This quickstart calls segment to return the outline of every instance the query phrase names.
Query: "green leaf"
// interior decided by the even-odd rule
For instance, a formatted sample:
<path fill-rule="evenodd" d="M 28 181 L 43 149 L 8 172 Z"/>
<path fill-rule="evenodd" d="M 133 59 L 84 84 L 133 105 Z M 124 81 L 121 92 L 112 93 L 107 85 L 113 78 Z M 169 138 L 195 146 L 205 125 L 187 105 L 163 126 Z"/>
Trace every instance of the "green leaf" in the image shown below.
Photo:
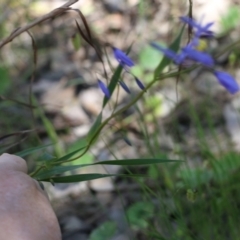
<path fill-rule="evenodd" d="M 165 55 L 164 57 L 157 67 L 154 72 L 154 79 L 157 79 L 165 67 L 169 65 L 170 64 L 172 60 L 168 58 Z M 175 52 L 177 52 L 179 50 L 182 36 L 184 28 L 183 26 L 180 32 L 174 41 L 170 44 L 169 49 L 170 49 Z"/>
<path fill-rule="evenodd" d="M 6 93 L 6 92 L 10 87 L 11 83 L 8 72 L 7 68 L 6 68 L 2 66 L 0 66 L 0 94 L 2 94 Z"/>
<path fill-rule="evenodd" d="M 92 164 L 94 160 L 94 156 L 89 152 L 86 152 L 85 154 L 80 157 L 75 159 L 75 160 L 70 162 L 70 164 L 74 165 L 85 164 Z"/>
<path fill-rule="evenodd" d="M 84 148 L 77 149 L 77 150 L 63 156 L 63 157 L 56 159 L 56 162 L 62 162 L 70 160 L 72 158 L 83 149 L 86 147 L 82 147 Z"/>
<path fill-rule="evenodd" d="M 96 179 L 108 177 L 120 176 L 125 177 L 143 177 L 143 175 L 127 174 L 126 175 L 122 174 L 116 175 L 118 174 L 101 174 L 92 173 L 88 174 L 80 174 L 68 176 L 56 177 L 51 178 L 41 179 L 41 181 L 50 181 L 56 183 L 69 183 L 78 182 L 94 180 Z"/>
<path fill-rule="evenodd" d="M 139 78 L 140 79 L 143 77 L 144 73 L 144 71 L 142 67 L 138 65 L 134 65 L 136 66 L 131 67 L 130 72 L 131 73 L 135 76 Z"/>
<path fill-rule="evenodd" d="M 159 175 L 159 171 L 158 168 L 155 167 L 155 165 L 150 165 L 148 171 L 148 175 L 152 178 L 150 179 L 155 179 L 156 180 L 157 179 Z"/>
<path fill-rule="evenodd" d="M 17 153 L 14 154 L 18 156 L 20 157 L 24 157 L 31 154 L 43 149 L 44 149 L 49 146 L 53 145 L 52 143 L 50 144 L 44 145 L 36 147 L 31 148 L 21 151 Z"/>
<path fill-rule="evenodd" d="M 75 165 L 61 166 L 57 166 L 50 168 L 52 169 L 47 170 L 43 170 L 36 175 L 35 178 L 39 180 L 43 179 L 52 178 L 57 175 L 58 175 L 62 174 L 66 172 L 75 170 L 79 168 L 85 167 L 85 163 L 80 165 Z M 89 165 L 90 164 L 86 164 L 88 167 Z"/>
<path fill-rule="evenodd" d="M 79 34 L 76 34 L 76 35 L 72 37 L 72 41 L 74 48 L 76 51 L 79 50 L 80 46 L 81 48 L 81 39 Z"/>
<path fill-rule="evenodd" d="M 86 164 L 75 165 L 65 166 L 56 166 L 50 169 L 45 169 L 41 171 L 36 175 L 34 177 L 39 180 L 43 181 L 47 179 L 54 179 L 56 174 L 57 175 L 58 175 L 68 171 L 78 169 L 76 168 L 81 168 L 90 166 L 95 165 L 117 165 L 124 166 L 141 165 L 145 165 L 162 163 L 173 162 L 183 162 L 180 160 L 172 160 L 152 159 L 128 159 L 126 160 L 116 160 L 102 161 L 94 163 Z M 95 175 L 98 176 L 105 177 L 108 175 L 104 175 L 100 174 L 101 175 Z M 78 181 L 82 181 L 80 176 L 80 180 Z M 89 176 L 92 177 L 92 176 L 93 175 Z"/>
<path fill-rule="evenodd" d="M 139 65 L 143 68 L 147 70 L 153 70 L 157 67 L 159 62 L 163 59 L 163 54 L 161 52 L 157 51 L 151 47 L 147 45 L 141 50 L 140 55 Z"/>
<path fill-rule="evenodd" d="M 222 17 L 221 22 L 222 32 L 225 33 L 237 27 L 239 23 L 240 19 L 240 10 L 234 6 L 233 6 L 231 7 L 230 7 L 227 13 L 227 14 Z"/>
<path fill-rule="evenodd" d="M 51 154 L 47 152 L 43 152 L 43 154 L 41 154 L 37 160 L 38 162 L 42 162 L 46 163 L 46 162 L 50 163 L 51 161 L 51 163 L 55 161 L 57 158 Z"/>
<path fill-rule="evenodd" d="M 134 229 L 146 229 L 149 225 L 150 224 L 149 219 L 154 216 L 154 205 L 150 202 L 138 202 L 129 207 L 129 208 L 127 211 L 127 213 L 130 223 Z"/>
<path fill-rule="evenodd" d="M 48 135 L 54 145 L 55 154 L 59 157 L 64 154 L 64 151 L 61 145 L 60 145 L 58 136 L 56 131 L 52 123 L 46 116 L 42 108 L 40 107 L 36 109 L 37 113 L 40 117 L 42 121 Z M 37 104 L 37 100 L 34 96 L 34 102 L 36 106 Z"/>
<path fill-rule="evenodd" d="M 91 142 L 94 137 L 94 140 L 96 140 L 99 133 L 97 134 L 98 131 L 101 125 L 102 119 L 102 111 L 98 116 L 90 130 L 87 136 L 88 143 L 89 142 Z"/>
<path fill-rule="evenodd" d="M 117 227 L 115 222 L 107 221 L 106 221 L 93 231 L 90 235 L 90 240 L 110 240 L 115 234 L 116 233 Z"/>
<path fill-rule="evenodd" d="M 121 75 L 122 69 L 123 69 L 121 65 L 119 65 L 115 71 L 110 81 L 110 85 L 109 83 L 108 87 L 110 94 L 111 97 L 112 95 L 112 94 L 114 91 L 117 85 Z M 107 103 L 110 99 L 111 98 L 107 98 L 105 95 L 103 102 L 103 108 L 105 107 Z"/>
<path fill-rule="evenodd" d="M 180 171 L 179 175 L 182 180 L 187 187 L 194 189 L 198 188 L 200 185 L 208 183 L 212 178 L 213 172 L 210 170 L 198 168 L 194 168 L 196 169 L 184 169 Z"/>
<path fill-rule="evenodd" d="M 214 168 L 213 175 L 214 179 L 219 182 L 225 181 L 229 179 L 229 175 L 230 175 L 240 167 L 239 155 L 237 153 L 233 153 L 229 152 L 230 153 L 225 154 L 218 159 L 217 161 L 213 161 L 212 166 L 213 170 Z"/>
<path fill-rule="evenodd" d="M 118 84 L 119 78 L 120 80 L 121 73 L 123 69 L 121 65 L 119 64 L 112 77 L 110 81 L 110 85 L 109 83 L 108 87 L 110 94 L 111 97 L 113 92 Z M 110 99 L 105 96 L 103 102 L 103 108 L 105 107 L 107 103 Z M 130 52 L 132 45 L 128 48 L 127 53 L 129 53 Z"/>
<path fill-rule="evenodd" d="M 68 161 L 69 159 L 74 158 L 75 155 L 76 157 L 76 154 L 81 154 L 79 153 L 87 147 L 87 143 L 85 139 L 81 139 L 81 140 L 77 142 L 78 146 L 78 147 L 79 148 L 74 151 L 72 151 L 64 156 L 56 160 L 58 162 Z"/>
<path fill-rule="evenodd" d="M 160 163 L 177 162 L 184 162 L 180 160 L 176 160 L 160 159 L 129 159 L 125 160 L 125 159 L 123 160 L 114 160 L 102 161 L 92 164 L 95 165 L 99 164 L 106 165 L 118 165 L 122 166 L 125 165 L 129 166 L 136 165 L 143 165 L 156 164 Z"/>
<path fill-rule="evenodd" d="M 88 151 L 86 151 L 87 143 L 86 138 L 78 140 L 72 144 L 68 147 L 67 152 L 69 156 L 66 157 L 68 158 L 63 160 L 68 161 L 72 165 L 86 164 L 93 163 L 93 161 L 94 159 L 92 154 Z M 71 160 L 74 159 L 73 161 Z"/>

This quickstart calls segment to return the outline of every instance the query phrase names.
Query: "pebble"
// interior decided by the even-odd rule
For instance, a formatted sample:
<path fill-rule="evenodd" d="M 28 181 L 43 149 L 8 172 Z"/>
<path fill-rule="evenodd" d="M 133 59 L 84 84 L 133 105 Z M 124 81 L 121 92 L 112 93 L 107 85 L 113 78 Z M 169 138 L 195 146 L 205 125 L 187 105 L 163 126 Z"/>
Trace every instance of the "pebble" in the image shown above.
<path fill-rule="evenodd" d="M 114 186 L 112 182 L 111 178 L 107 177 L 109 178 L 101 178 L 94 180 L 89 183 L 92 190 L 99 192 L 105 192 L 112 191 L 114 190 Z"/>
<path fill-rule="evenodd" d="M 79 102 L 81 105 L 87 112 L 92 114 L 96 116 L 100 113 L 102 109 L 102 105 L 103 95 L 102 95 L 100 90 L 96 88 L 93 88 L 86 90 L 80 94 L 79 95 L 79 99 L 78 97 Z"/>
<path fill-rule="evenodd" d="M 112 13 L 113 12 L 123 12 L 127 10 L 128 5 L 127 5 L 125 0 L 102 0 L 103 3 L 105 8 L 110 12 Z"/>
<path fill-rule="evenodd" d="M 64 240 L 89 240 L 88 235 L 86 234 L 79 233 L 75 233 L 69 236 L 64 238 Z"/>
<path fill-rule="evenodd" d="M 66 232 L 72 232 L 83 229 L 84 227 L 84 223 L 77 217 L 73 215 L 69 216 L 65 216 L 65 217 L 62 221 L 63 227 Z"/>

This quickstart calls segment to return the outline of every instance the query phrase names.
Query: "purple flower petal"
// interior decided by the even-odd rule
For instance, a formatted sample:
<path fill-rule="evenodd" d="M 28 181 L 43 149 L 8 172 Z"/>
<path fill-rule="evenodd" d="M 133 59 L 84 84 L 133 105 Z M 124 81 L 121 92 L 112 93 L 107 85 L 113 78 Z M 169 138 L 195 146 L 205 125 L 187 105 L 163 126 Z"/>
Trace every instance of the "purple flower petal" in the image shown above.
<path fill-rule="evenodd" d="M 151 46 L 156 49 L 162 52 L 163 52 L 163 54 L 167 57 L 171 59 L 177 64 L 181 64 L 184 60 L 186 58 L 186 54 L 182 53 L 181 54 L 177 54 L 173 51 L 171 49 L 165 48 L 153 42 L 149 44 L 151 45 Z"/>
<path fill-rule="evenodd" d="M 132 59 L 127 56 L 124 52 L 117 48 L 113 47 L 114 55 L 116 60 L 124 67 L 126 66 L 131 67 L 135 65 Z"/>
<path fill-rule="evenodd" d="M 208 35 L 208 37 L 213 36 L 213 32 L 209 30 L 208 30 L 214 23 L 212 22 L 205 25 L 205 26 L 198 23 L 191 18 L 190 18 L 186 16 L 182 16 L 184 17 L 180 17 L 180 20 L 185 23 L 192 27 L 193 29 L 194 27 L 196 31 L 195 36 L 198 37 L 205 35 Z"/>
<path fill-rule="evenodd" d="M 110 98 L 111 96 L 110 92 L 106 85 L 100 80 L 98 80 L 98 85 L 99 87 L 107 98 Z"/>
<path fill-rule="evenodd" d="M 129 94 L 131 94 L 131 92 L 127 85 L 122 81 L 119 81 L 120 86 Z"/>
<path fill-rule="evenodd" d="M 177 57 L 177 54 L 171 50 L 163 47 L 153 42 L 149 44 L 151 45 L 151 46 L 156 49 L 162 52 L 163 52 L 164 55 L 169 58 L 173 60 Z"/>
<path fill-rule="evenodd" d="M 192 27 L 199 28 L 200 27 L 198 23 L 195 22 L 197 21 L 195 21 L 191 18 L 187 16 L 184 16 L 180 17 L 180 20 L 185 23 L 191 26 Z"/>
<path fill-rule="evenodd" d="M 187 55 L 187 59 L 188 58 L 195 61 L 203 64 L 204 65 L 209 66 L 207 67 L 212 67 L 214 65 L 214 61 L 212 57 L 208 54 L 206 53 L 200 52 L 188 46 L 187 46 L 182 49 L 182 51 Z"/>
<path fill-rule="evenodd" d="M 143 90 L 145 89 L 145 87 L 141 81 L 136 77 L 135 76 L 135 80 L 140 89 Z"/>
<path fill-rule="evenodd" d="M 208 39 L 214 37 L 214 32 L 210 30 L 208 30 L 206 31 L 200 35 L 200 37 L 207 38 Z"/>
<path fill-rule="evenodd" d="M 240 89 L 238 84 L 234 78 L 229 74 L 225 72 L 219 71 L 215 71 L 214 74 L 218 80 L 220 84 L 226 88 L 231 94 L 233 94 L 239 91 Z"/>

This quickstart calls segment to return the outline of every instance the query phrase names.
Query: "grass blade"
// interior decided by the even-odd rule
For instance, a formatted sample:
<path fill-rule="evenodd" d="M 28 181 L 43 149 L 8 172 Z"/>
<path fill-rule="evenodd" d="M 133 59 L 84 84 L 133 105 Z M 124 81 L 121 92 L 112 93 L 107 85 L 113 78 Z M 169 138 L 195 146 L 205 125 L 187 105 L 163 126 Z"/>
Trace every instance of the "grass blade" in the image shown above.
<path fill-rule="evenodd" d="M 19 156 L 20 157 L 24 157 L 31 154 L 43 149 L 48 148 L 46 147 L 50 146 L 54 144 L 52 143 L 49 144 L 40 146 L 31 148 L 15 153 L 15 155 Z"/>
<path fill-rule="evenodd" d="M 165 67 L 169 65 L 170 64 L 172 60 L 170 59 L 165 56 L 164 56 L 162 60 L 159 64 L 155 70 L 154 75 L 154 79 L 157 79 Z M 179 50 L 182 36 L 184 28 L 183 26 L 180 32 L 173 42 L 170 44 L 169 49 L 170 49 L 175 52 L 177 52 Z"/>
<path fill-rule="evenodd" d="M 122 175 L 110 174 L 99 174 L 92 173 L 88 174 L 82 174 L 74 175 L 70 176 L 56 177 L 49 179 L 44 179 L 41 181 L 50 181 L 56 183 L 69 183 L 78 182 L 94 180 L 96 179 L 108 177 L 120 176 L 131 177 L 143 177 L 143 175 L 128 175 L 120 174 Z"/>

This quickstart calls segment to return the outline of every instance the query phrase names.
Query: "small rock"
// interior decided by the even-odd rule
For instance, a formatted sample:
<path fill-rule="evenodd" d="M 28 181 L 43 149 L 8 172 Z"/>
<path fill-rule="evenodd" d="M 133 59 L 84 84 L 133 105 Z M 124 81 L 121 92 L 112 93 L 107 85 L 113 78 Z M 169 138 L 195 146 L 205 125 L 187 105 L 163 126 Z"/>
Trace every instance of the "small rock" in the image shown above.
<path fill-rule="evenodd" d="M 63 238 L 65 240 L 88 240 L 89 239 L 87 234 L 75 233 L 70 236 Z"/>
<path fill-rule="evenodd" d="M 66 88 L 65 86 L 67 82 L 67 79 L 62 78 L 59 82 L 54 84 L 53 86 L 48 88 L 44 93 L 41 98 L 41 102 L 44 106 L 46 110 L 46 111 L 55 113 L 60 111 L 63 107 L 71 103 L 74 98 L 74 88 L 69 88 L 71 87 Z"/>
<path fill-rule="evenodd" d="M 66 216 L 62 221 L 63 226 L 64 230 L 64 231 L 68 232 L 72 232 L 83 229 L 84 227 L 84 223 L 77 217 L 73 215 L 71 216 Z"/>
<path fill-rule="evenodd" d="M 73 183 L 66 185 L 66 188 L 59 189 L 57 186 L 59 185 L 57 184 L 54 185 L 56 186 L 48 185 L 47 186 L 47 191 L 49 195 L 49 197 L 51 201 L 60 200 L 60 199 L 62 200 L 68 198 L 68 196 L 78 196 L 82 193 L 88 191 L 87 182 L 80 182 L 78 183 Z M 61 185 L 62 187 L 62 184 Z"/>
<path fill-rule="evenodd" d="M 109 25 L 108 27 L 111 29 L 115 29 L 115 30 L 119 29 L 118 30 L 123 28 L 124 24 L 124 19 L 122 15 L 120 14 L 110 14 L 112 15 L 108 15 L 107 19 L 106 19 Z"/>
<path fill-rule="evenodd" d="M 85 125 L 78 126 L 74 128 L 72 128 L 73 135 L 74 134 L 76 137 L 80 138 L 86 135 L 87 135 L 88 131 L 89 132 L 91 125 L 87 124 Z"/>
<path fill-rule="evenodd" d="M 113 12 L 123 12 L 127 10 L 128 5 L 127 5 L 125 0 L 103 0 L 104 7 L 108 10 L 106 11 Z"/>
<path fill-rule="evenodd" d="M 223 15 L 226 15 L 231 3 L 231 1 L 221 0 L 210 0 L 212 1 L 206 0 L 197 0 L 194 2 L 196 10 L 194 13 L 195 16 L 197 20 L 203 19 L 202 22 L 205 24 L 210 22 L 214 22 L 214 25 L 210 28 L 215 32 L 219 32 L 221 29 L 221 19 Z M 213 10 L 214 8 L 214 12 Z"/>
<path fill-rule="evenodd" d="M 203 72 L 194 79 L 195 86 L 198 91 L 202 93 L 208 94 L 211 96 L 215 96 L 219 91 L 223 90 L 223 89 L 216 78 L 212 73 L 208 72 Z"/>
<path fill-rule="evenodd" d="M 101 91 L 99 89 L 95 88 L 91 88 L 83 92 L 79 95 L 79 102 L 85 110 L 92 114 L 96 116 L 97 115 L 101 112 L 102 108 L 102 105 L 103 95 L 101 95 Z"/>
<path fill-rule="evenodd" d="M 101 204 L 105 205 L 105 206 L 111 203 L 113 198 L 113 194 L 110 192 L 98 192 L 96 196 L 97 196 L 97 198 Z"/>
<path fill-rule="evenodd" d="M 126 216 L 125 216 L 123 208 L 121 203 L 117 203 L 120 205 L 110 209 L 109 212 L 109 219 L 110 219 L 116 222 L 117 225 L 120 232 L 122 233 L 128 231 L 129 227 L 128 222 L 127 224 Z"/>
<path fill-rule="evenodd" d="M 89 119 L 87 115 L 83 110 L 77 101 L 73 101 L 73 102 L 63 107 L 62 111 L 61 112 L 64 118 L 73 126 L 80 125 L 84 123 L 88 123 L 89 121 Z"/>
<path fill-rule="evenodd" d="M 108 178 L 102 178 L 91 181 L 90 182 L 90 187 L 94 190 L 98 192 L 105 191 L 112 191 L 114 190 L 114 186 L 110 177 L 106 177 Z"/>

